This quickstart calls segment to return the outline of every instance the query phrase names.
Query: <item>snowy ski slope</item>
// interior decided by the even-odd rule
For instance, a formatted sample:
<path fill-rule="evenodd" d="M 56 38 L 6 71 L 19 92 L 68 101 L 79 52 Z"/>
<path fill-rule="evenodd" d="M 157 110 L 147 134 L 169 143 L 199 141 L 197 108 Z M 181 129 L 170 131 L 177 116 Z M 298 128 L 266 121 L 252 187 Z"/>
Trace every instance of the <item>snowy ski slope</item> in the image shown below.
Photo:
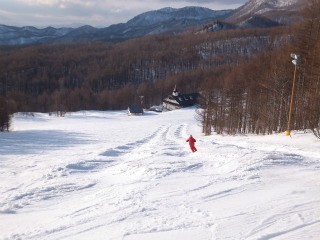
<path fill-rule="evenodd" d="M 93 111 L 70 113 L 63 118 L 37 113 L 33 116 L 16 114 L 13 120 L 13 132 L 0 134 L 0 239 L 89 240 L 217 240 L 320 239 L 320 142 L 311 133 L 295 132 L 290 139 L 283 134 L 268 136 L 203 136 L 199 125 L 194 118 L 195 112 L 193 108 L 163 113 L 147 113 L 143 116 L 128 117 L 125 111 L 113 111 L 101 112 Z M 190 134 L 194 135 L 198 152 L 192 153 L 185 141 Z"/>

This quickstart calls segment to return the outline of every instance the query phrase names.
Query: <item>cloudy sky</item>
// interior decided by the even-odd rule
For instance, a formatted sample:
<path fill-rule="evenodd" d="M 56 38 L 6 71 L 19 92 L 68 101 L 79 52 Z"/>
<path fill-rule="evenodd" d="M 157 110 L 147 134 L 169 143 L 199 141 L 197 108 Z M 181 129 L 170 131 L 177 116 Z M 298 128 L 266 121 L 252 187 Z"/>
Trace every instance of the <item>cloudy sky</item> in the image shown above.
<path fill-rule="evenodd" d="M 30 25 L 39 27 L 52 26 L 71 26 L 74 24 L 86 24 L 98 27 L 106 27 L 112 24 L 125 22 L 139 14 L 147 11 L 159 9 L 165 7 L 181 8 L 187 6 L 201 6 L 216 10 L 236 8 L 244 4 L 248 0 L 0 0 L 0 24 L 19 26 L 28 26 Z"/>

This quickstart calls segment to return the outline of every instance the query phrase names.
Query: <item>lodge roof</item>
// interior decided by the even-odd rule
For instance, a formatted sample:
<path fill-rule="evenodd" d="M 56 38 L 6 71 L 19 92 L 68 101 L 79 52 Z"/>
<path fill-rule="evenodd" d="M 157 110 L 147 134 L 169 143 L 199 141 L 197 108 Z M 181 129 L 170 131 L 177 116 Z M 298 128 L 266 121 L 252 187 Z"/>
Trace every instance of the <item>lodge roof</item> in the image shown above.
<path fill-rule="evenodd" d="M 191 93 L 187 94 L 180 94 L 176 96 L 172 95 L 171 95 L 164 99 L 163 101 L 169 104 L 176 105 L 181 107 L 185 107 L 192 106 L 197 102 L 197 99 L 199 95 L 198 93 Z"/>

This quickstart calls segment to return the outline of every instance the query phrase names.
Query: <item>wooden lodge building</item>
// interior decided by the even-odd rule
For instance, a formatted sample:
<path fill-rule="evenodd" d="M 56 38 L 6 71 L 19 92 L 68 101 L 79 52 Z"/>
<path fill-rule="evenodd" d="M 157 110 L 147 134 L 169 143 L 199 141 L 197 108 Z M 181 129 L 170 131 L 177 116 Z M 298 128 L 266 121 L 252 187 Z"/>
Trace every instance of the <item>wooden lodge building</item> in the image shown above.
<path fill-rule="evenodd" d="M 196 104 L 199 94 L 197 93 L 193 93 L 183 94 L 179 93 L 176 87 L 175 87 L 173 91 L 173 93 L 163 100 L 163 110 L 174 110 L 186 107 L 194 106 Z"/>

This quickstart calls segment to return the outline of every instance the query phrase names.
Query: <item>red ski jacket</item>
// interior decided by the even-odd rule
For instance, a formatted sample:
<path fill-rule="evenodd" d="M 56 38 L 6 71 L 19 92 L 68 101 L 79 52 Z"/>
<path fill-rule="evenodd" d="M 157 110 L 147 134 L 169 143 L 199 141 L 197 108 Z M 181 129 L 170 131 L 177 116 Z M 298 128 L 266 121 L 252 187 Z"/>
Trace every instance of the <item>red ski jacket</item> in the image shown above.
<path fill-rule="evenodd" d="M 195 145 L 193 144 L 197 141 L 191 136 L 186 140 L 187 143 L 188 141 L 190 145 Z"/>

